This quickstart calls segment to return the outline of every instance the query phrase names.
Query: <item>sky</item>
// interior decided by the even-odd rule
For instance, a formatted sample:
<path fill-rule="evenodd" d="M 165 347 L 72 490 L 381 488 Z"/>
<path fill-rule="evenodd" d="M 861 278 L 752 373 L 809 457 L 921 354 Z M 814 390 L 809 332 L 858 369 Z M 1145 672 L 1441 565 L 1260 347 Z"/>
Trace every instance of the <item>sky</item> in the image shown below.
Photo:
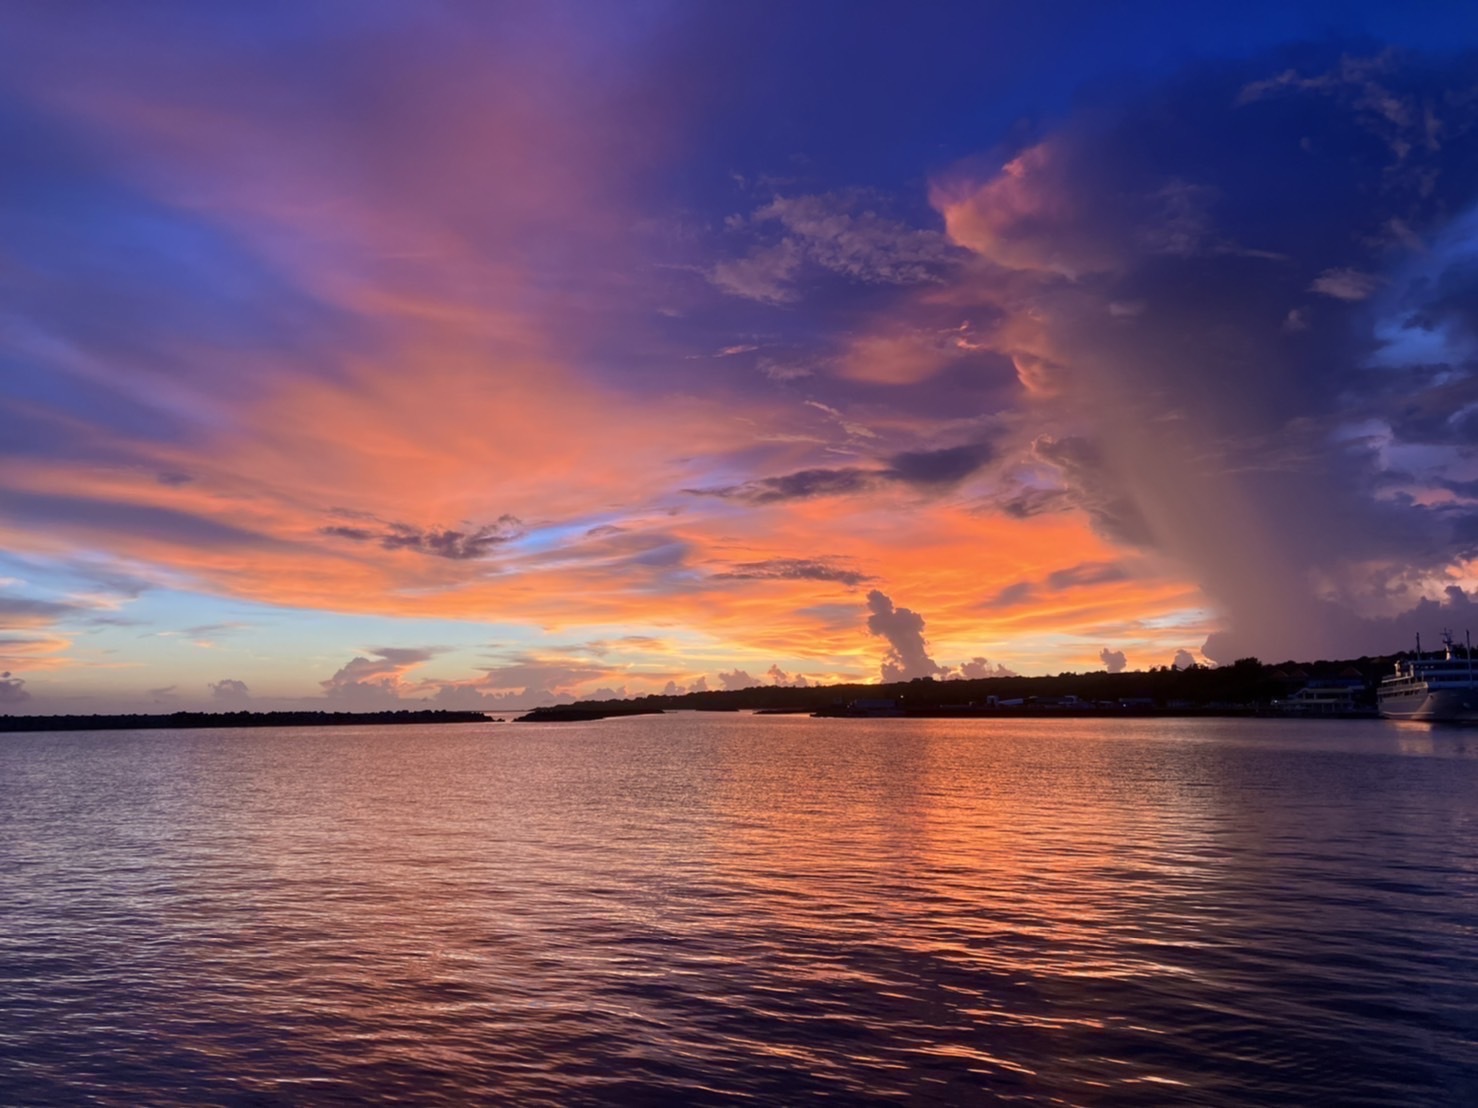
<path fill-rule="evenodd" d="M 578 698 L 780 684 L 1031 674 L 1388 653 L 1472 624 L 1478 585 L 1478 8 L 1469 3 L 388 3 L 8 3 L 0 32 L 0 713 L 430 706 L 498 710 Z"/>

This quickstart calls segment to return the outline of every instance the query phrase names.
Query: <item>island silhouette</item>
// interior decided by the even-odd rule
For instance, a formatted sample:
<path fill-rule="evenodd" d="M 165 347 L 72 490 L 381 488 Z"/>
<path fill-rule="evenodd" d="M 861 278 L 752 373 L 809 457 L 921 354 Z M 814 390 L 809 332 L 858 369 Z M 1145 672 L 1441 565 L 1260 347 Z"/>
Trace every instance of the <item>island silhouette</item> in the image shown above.
<path fill-rule="evenodd" d="M 954 716 L 1042 714 L 1119 715 L 1320 715 L 1338 718 L 1375 715 L 1375 688 L 1398 660 L 1411 656 L 1405 653 L 1351 659 L 1269 663 L 1248 656 L 1227 666 L 1164 666 L 1130 672 L 1064 672 L 1054 675 L 937 680 L 926 676 L 892 683 L 794 686 L 758 685 L 740 689 L 650 695 L 539 706 L 518 717 L 516 722 L 574 722 L 676 711 L 749 712 L 827 716 Z M 166 714 L 0 715 L 0 732 L 481 723 L 501 720 L 502 716 L 482 710 L 406 709 L 361 712 L 329 711 L 179 711 Z M 1313 713 L 1289 700 L 1299 689 L 1325 686 L 1349 689 L 1347 707 Z"/>
<path fill-rule="evenodd" d="M 578 701 L 570 704 L 538 707 L 516 722 L 562 722 L 680 710 L 803 713 L 825 716 L 889 715 L 944 716 L 995 714 L 1215 714 L 1219 715 L 1306 714 L 1301 709 L 1282 706 L 1297 690 L 1322 683 L 1350 688 L 1349 709 L 1320 713 L 1333 716 L 1372 715 L 1375 711 L 1375 687 L 1400 655 L 1268 664 L 1249 656 L 1226 666 L 1159 667 L 1130 672 L 1067 672 L 1045 676 L 1006 676 L 941 680 L 925 677 L 891 683 L 794 686 L 758 685 L 743 689 L 648 695 L 634 698 Z"/>

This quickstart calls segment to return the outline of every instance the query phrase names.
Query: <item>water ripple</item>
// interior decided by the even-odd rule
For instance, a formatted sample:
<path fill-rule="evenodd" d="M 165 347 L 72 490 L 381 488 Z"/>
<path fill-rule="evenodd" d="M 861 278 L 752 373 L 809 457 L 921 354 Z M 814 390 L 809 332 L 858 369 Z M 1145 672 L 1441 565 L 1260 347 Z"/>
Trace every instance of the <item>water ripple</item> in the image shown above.
<path fill-rule="evenodd" d="M 1478 1104 L 1478 760 L 1463 734 L 1362 723 L 1259 721 L 826 721 L 781 717 L 681 715 L 584 725 L 9 735 L 0 746 L 0 1096 L 6 1103 L 231 1104 L 500 1101 L 527 1104 L 959 1103 L 1090 1104 Z"/>

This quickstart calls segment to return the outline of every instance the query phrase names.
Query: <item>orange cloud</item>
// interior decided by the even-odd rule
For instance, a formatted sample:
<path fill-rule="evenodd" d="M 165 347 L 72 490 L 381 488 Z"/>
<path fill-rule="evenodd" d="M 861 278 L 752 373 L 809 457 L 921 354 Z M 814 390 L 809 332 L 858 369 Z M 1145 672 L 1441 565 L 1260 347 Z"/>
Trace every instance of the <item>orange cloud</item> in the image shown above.
<path fill-rule="evenodd" d="M 967 178 L 937 181 L 931 189 L 931 202 L 942 213 L 950 240 L 1007 269 L 1041 271 L 1071 278 L 1115 267 L 1115 254 L 1099 228 L 1088 222 L 1079 198 L 1068 146 L 1058 140 L 1048 140 L 1027 149 L 1003 167 L 998 175 L 981 185 Z"/>

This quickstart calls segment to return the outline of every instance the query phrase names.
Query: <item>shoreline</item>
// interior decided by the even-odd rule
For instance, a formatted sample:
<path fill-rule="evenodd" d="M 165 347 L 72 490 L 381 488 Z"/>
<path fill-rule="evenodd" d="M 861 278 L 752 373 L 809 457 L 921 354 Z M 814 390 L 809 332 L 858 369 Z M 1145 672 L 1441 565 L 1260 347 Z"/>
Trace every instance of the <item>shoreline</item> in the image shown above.
<path fill-rule="evenodd" d="M 439 710 L 397 710 L 374 712 L 274 711 L 264 712 L 178 712 L 166 714 L 121 714 L 0 716 L 0 733 L 107 730 L 134 730 L 271 727 L 300 727 L 503 722 L 503 717 L 493 717 L 483 712 Z"/>

